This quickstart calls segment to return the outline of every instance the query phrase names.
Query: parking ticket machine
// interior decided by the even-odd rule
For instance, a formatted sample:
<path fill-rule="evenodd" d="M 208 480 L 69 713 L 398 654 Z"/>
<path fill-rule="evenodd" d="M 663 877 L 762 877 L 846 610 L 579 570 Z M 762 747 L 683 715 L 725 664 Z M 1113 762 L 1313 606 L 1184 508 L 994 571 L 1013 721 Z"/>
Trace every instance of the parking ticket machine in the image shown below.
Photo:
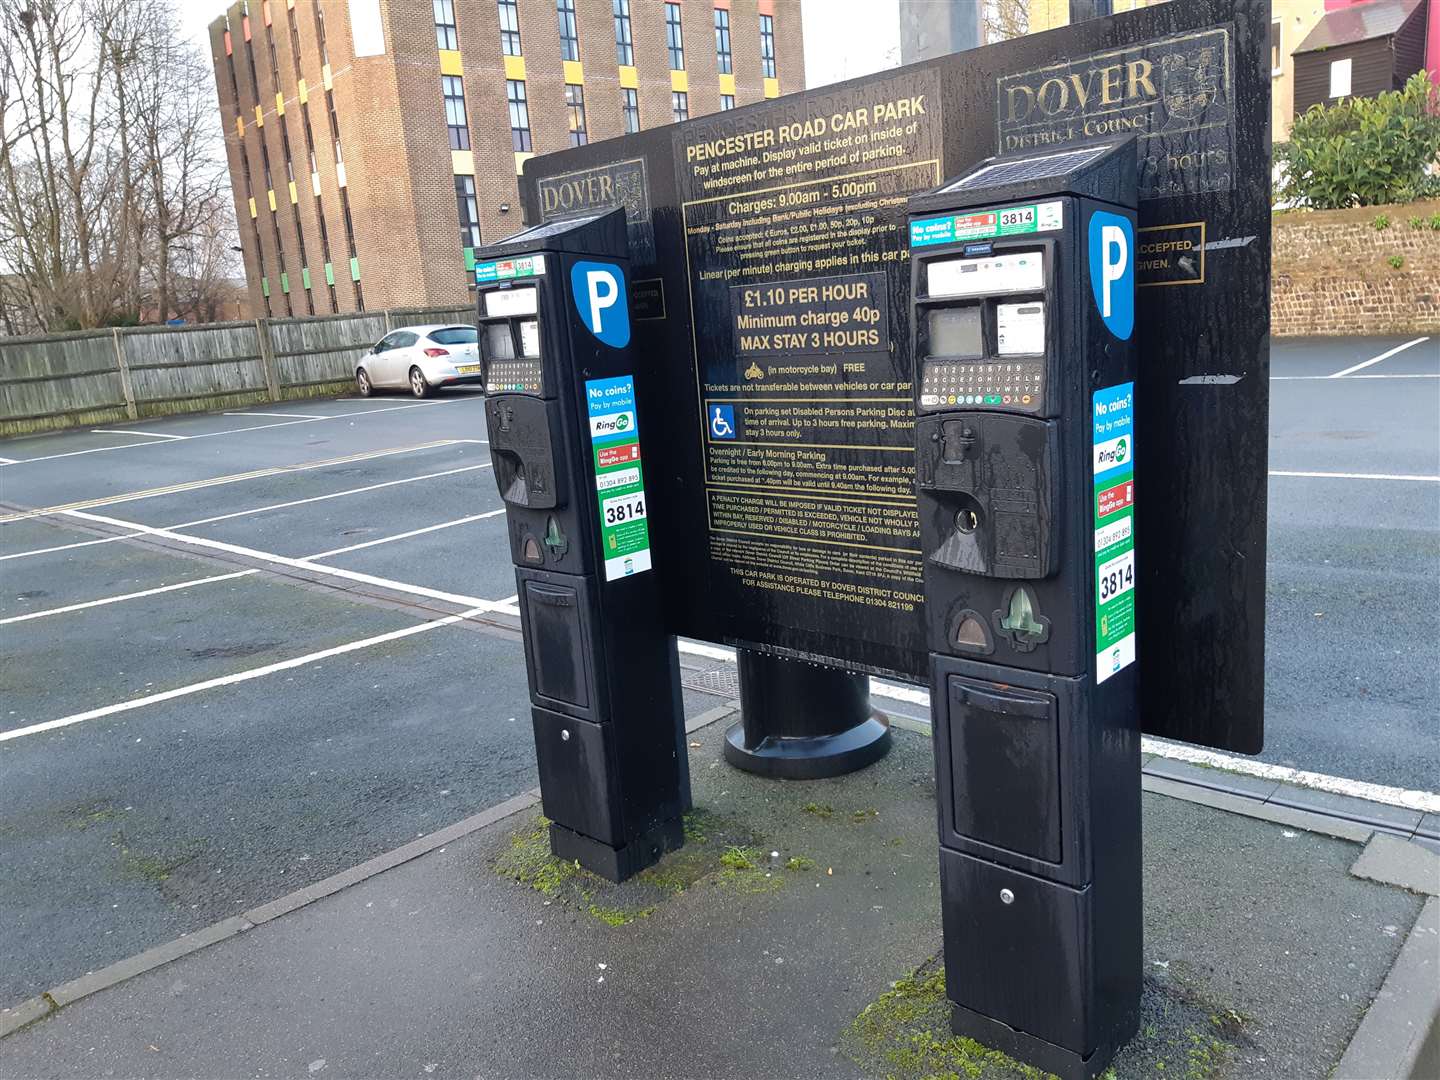
<path fill-rule="evenodd" d="M 625 213 L 618 210 L 531 228 L 480 251 L 476 256 L 477 319 L 486 393 L 486 420 L 495 478 L 506 507 L 509 541 L 516 574 L 544 813 L 549 819 L 552 851 L 614 881 L 624 880 L 683 842 L 682 814 L 689 804 L 689 781 L 675 640 L 664 632 L 656 568 L 652 563 L 636 383 L 643 376 L 631 346 Z"/>
<path fill-rule="evenodd" d="M 958 179 L 910 200 L 917 477 L 937 772 L 946 973 L 953 1029 L 1065 1078 L 1093 1078 L 1136 1030 L 1141 978 L 1140 794 L 1134 577 L 1134 442 L 1136 149 L 1127 141 L 988 161 Z"/>

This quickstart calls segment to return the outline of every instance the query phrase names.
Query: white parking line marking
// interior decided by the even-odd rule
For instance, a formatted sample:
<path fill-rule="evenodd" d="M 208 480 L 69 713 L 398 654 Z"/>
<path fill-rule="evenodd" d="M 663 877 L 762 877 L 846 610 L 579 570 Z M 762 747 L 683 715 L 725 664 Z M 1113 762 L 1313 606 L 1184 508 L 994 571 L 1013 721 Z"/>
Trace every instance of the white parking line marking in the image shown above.
<path fill-rule="evenodd" d="M 470 610 L 420 623 L 412 626 L 251 669 L 48 721 L 0 732 L 0 743 L 144 707 L 153 704 L 191 695 L 219 687 L 238 684 L 278 672 L 304 666 L 322 660 L 412 636 L 468 619 L 492 610 L 491 603 L 483 601 Z"/>
<path fill-rule="evenodd" d="M 325 558 L 386 544 L 481 520 L 493 518 L 506 512 L 504 507 L 492 511 L 468 516 L 430 526 L 343 547 L 307 556 L 305 560 L 313 560 Z M 501 600 L 501 604 L 509 602 Z"/>
<path fill-rule="evenodd" d="M 365 452 L 295 465 L 270 467 L 249 472 L 187 482 L 111 496 L 106 496 L 1 516 L 0 523 L 32 519 L 74 509 L 88 509 L 197 490 L 260 478 L 325 468 L 383 457 L 451 446 L 476 441 L 465 439 L 443 439 L 412 446 Z"/>
<path fill-rule="evenodd" d="M 88 513 L 77 510 L 65 510 L 62 514 L 129 529 L 137 529 L 145 534 L 175 541 L 186 545 L 224 552 L 292 568 L 372 585 L 403 593 L 472 606 L 493 603 L 480 598 L 431 589 L 372 575 L 366 574 L 223 542 Z"/>
<path fill-rule="evenodd" d="M 190 528 L 236 518 L 369 492 L 425 480 L 491 468 L 493 463 L 486 462 L 470 466 L 461 467 L 344 490 L 323 495 L 310 497 L 179 523 L 167 527 L 175 529 Z"/>
<path fill-rule="evenodd" d="M 191 437 L 152 432 L 121 429 L 91 429 L 91 433 L 106 435 L 111 434 L 141 436 L 163 439 L 176 440 L 187 440 Z M 105 449 L 116 449 L 119 447 L 111 447 Z"/>
<path fill-rule="evenodd" d="M 196 586 L 240 578 L 258 573 L 258 567 L 236 572 L 201 578 L 160 587 L 47 609 L 1 619 L 0 626 L 107 605 L 124 601 L 182 590 Z"/>
<path fill-rule="evenodd" d="M 1368 360 L 1359 363 L 1333 374 L 1328 378 L 1340 378 L 1348 376 L 1353 373 L 1369 367 L 1416 345 L 1430 340 L 1428 336 L 1423 336 L 1388 350 Z"/>
<path fill-rule="evenodd" d="M 334 418 L 334 414 L 314 414 L 280 413 L 253 411 L 245 412 L 225 412 L 221 415 L 243 417 L 266 417 L 288 419 L 306 419 L 317 420 Z"/>
<path fill-rule="evenodd" d="M 1425 812 L 1440 813 L 1440 793 L 1399 788 L 1261 762 L 1216 751 L 1143 737 L 1141 750 L 1145 753 L 1210 766 L 1230 771 Z M 919 705 L 929 708 L 931 695 L 925 689 L 871 678 L 871 694 Z M 736 662 L 734 651 L 728 648 L 682 639 L 677 645 L 680 651 L 730 663 Z"/>
<path fill-rule="evenodd" d="M 17 464 L 19 460 L 0 457 L 0 465 Z"/>
<path fill-rule="evenodd" d="M 418 402 L 375 409 L 360 410 L 310 419 L 297 419 L 268 424 L 264 424 L 204 433 L 183 437 L 187 440 L 201 439 L 317 422 L 350 418 L 406 409 L 464 403 L 468 399 L 456 398 L 451 400 Z M 136 447 L 162 445 L 162 443 L 133 443 L 93 448 L 15 460 L 7 464 L 19 465 Z"/>
<path fill-rule="evenodd" d="M 84 547 L 110 543 L 143 535 L 137 532 L 132 532 L 121 536 L 116 536 L 37 549 L 32 549 L 0 556 L 0 561 L 6 561 L 14 559 L 60 552 Z"/>
<path fill-rule="evenodd" d="M 1440 372 L 1435 373 L 1377 373 L 1346 376 L 1347 381 L 1353 380 L 1430 379 L 1440 379 Z M 1327 381 L 1337 377 L 1333 375 L 1308 375 L 1304 376 L 1272 376 L 1271 381 Z"/>
<path fill-rule="evenodd" d="M 348 489 L 333 493 L 259 507 L 165 526 L 171 529 L 184 529 L 215 522 L 254 515 L 280 509 L 368 492 L 384 488 L 484 469 L 492 467 L 490 462 Z M 53 553 L 89 546 L 111 543 L 144 535 L 142 532 L 130 532 L 123 535 L 30 550 L 0 556 L 0 561 Z"/>
<path fill-rule="evenodd" d="M 1440 475 L 1401 474 L 1357 473 L 1310 471 L 1270 470 L 1269 476 L 1276 477 L 1320 478 L 1419 482 L 1440 483 Z"/>
<path fill-rule="evenodd" d="M 189 588 L 201 584 L 214 583 L 260 573 L 258 567 L 246 570 L 179 583 L 1 619 L 0 626 L 52 615 L 56 615 Z M 302 562 L 325 558 L 404 540 L 420 535 L 495 517 L 506 512 L 502 509 L 465 517 L 303 557 Z M 511 597 L 495 603 L 497 608 L 509 611 L 512 604 L 519 597 Z M 87 543 L 102 543 L 125 537 L 114 537 Z M 147 535 L 142 532 L 125 534 L 129 537 Z M 18 557 L 13 555 L 2 558 Z M 518 608 L 513 613 L 518 615 Z"/>
<path fill-rule="evenodd" d="M 1304 787 L 1430 813 L 1440 813 L 1440 794 L 1383 785 L 1267 763 L 1192 746 L 1171 743 L 1142 737 L 1142 752 Z"/>

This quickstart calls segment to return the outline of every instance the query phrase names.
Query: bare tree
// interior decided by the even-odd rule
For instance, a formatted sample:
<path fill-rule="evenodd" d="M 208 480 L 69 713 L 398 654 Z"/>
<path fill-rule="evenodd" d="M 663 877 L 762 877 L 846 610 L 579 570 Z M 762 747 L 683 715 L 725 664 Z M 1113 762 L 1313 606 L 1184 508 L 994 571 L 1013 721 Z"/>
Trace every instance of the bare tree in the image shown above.
<path fill-rule="evenodd" d="M 986 43 L 993 43 L 1023 36 L 1029 32 L 1029 19 L 1028 14 L 1031 0 L 984 0 L 983 17 L 983 29 Z"/>
<path fill-rule="evenodd" d="M 218 221 L 232 222 L 205 59 L 178 31 L 174 0 L 0 0 L 0 271 L 14 278 L 8 296 L 30 308 L 26 321 L 48 330 L 135 321 L 147 310 L 167 319 L 174 308 L 177 252 Z"/>

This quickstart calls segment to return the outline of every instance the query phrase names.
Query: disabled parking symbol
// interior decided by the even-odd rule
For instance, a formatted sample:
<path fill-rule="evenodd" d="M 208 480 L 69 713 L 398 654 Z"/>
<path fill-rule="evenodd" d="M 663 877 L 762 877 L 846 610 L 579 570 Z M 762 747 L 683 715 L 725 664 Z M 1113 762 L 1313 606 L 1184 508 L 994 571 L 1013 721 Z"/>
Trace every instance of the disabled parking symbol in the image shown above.
<path fill-rule="evenodd" d="M 709 421 L 710 435 L 712 439 L 723 440 L 732 440 L 736 438 L 734 410 L 733 405 L 712 405 Z"/>

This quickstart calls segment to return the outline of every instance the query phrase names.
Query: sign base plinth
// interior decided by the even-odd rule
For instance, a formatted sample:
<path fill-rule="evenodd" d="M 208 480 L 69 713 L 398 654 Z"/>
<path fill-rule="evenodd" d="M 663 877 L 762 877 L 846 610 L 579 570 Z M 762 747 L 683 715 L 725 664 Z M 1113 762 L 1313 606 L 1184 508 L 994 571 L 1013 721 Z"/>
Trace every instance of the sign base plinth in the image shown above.
<path fill-rule="evenodd" d="M 724 753 L 727 761 L 739 769 L 765 776 L 788 779 L 816 779 L 836 776 L 856 771 L 884 757 L 892 745 L 888 719 L 870 707 L 868 676 L 742 649 L 736 652 L 739 671 L 742 720 L 727 731 Z"/>

